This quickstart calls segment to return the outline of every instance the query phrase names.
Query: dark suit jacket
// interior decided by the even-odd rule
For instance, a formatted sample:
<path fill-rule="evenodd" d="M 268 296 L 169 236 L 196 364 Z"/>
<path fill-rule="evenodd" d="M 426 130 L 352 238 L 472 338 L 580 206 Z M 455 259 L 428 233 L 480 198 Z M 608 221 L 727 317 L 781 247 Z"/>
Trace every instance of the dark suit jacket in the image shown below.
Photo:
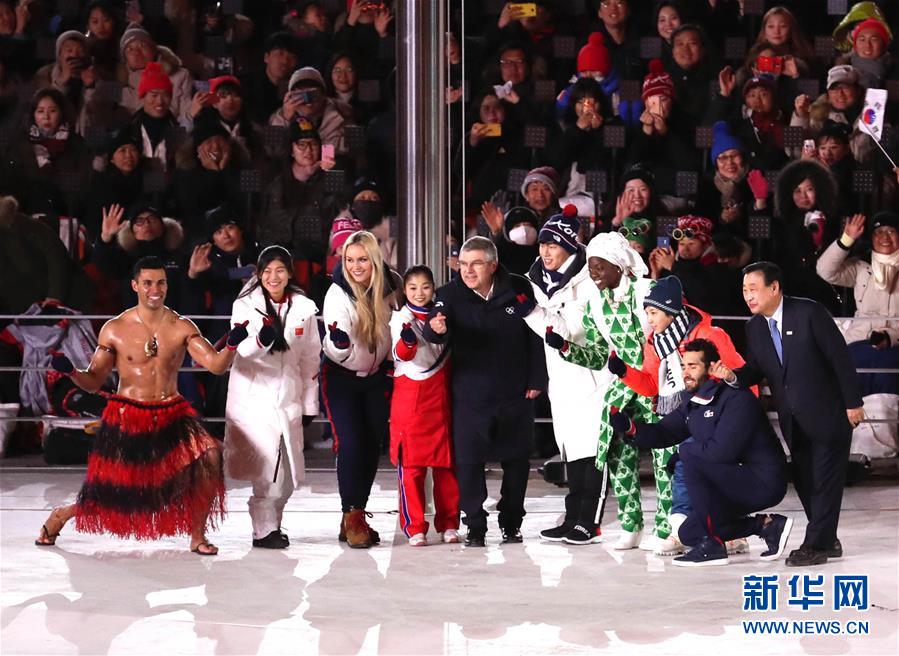
<path fill-rule="evenodd" d="M 749 320 L 746 327 L 748 354 L 746 365 L 735 371 L 739 386 L 746 387 L 767 379 L 775 402 L 782 432 L 789 445 L 792 438 L 792 422 L 796 421 L 810 439 L 830 442 L 850 439 L 852 429 L 847 419 L 846 410 L 863 406 L 857 382 L 857 376 L 844 339 L 837 328 L 832 317 L 822 305 L 809 299 L 784 296 L 782 336 L 784 362 L 782 367 L 776 353 L 766 317 L 758 315 Z"/>

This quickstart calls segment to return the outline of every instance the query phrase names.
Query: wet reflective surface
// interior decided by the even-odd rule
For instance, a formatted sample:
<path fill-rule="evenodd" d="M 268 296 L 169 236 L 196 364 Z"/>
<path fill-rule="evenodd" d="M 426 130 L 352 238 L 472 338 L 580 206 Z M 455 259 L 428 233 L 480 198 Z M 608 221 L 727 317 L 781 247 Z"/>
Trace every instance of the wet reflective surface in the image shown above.
<path fill-rule="evenodd" d="M 187 537 L 144 543 L 76 533 L 70 522 L 53 548 L 32 546 L 50 508 L 75 498 L 84 470 L 0 470 L 0 551 L 2 598 L 0 650 L 3 654 L 197 653 L 202 654 L 586 654 L 591 653 L 662 654 L 897 654 L 897 537 L 899 533 L 899 493 L 893 481 L 846 489 L 840 535 L 846 557 L 811 570 L 787 569 L 782 562 L 761 562 L 762 541 L 750 537 L 751 553 L 732 557 L 730 566 L 693 569 L 671 567 L 670 560 L 639 551 L 615 552 L 609 547 L 618 535 L 613 498 L 607 505 L 603 544 L 579 546 L 540 542 L 536 533 L 557 523 L 564 491 L 531 476 L 522 544 L 501 546 L 493 512 L 487 550 L 438 543 L 412 549 L 398 530 L 394 476 L 380 472 L 369 508 L 383 544 L 368 550 L 351 550 L 336 541 L 340 518 L 335 474 L 313 471 L 288 504 L 283 527 L 293 542 L 287 551 L 251 549 L 246 487 L 229 488 L 229 519 L 208 537 L 221 548 L 219 557 L 199 557 L 187 551 Z M 745 636 L 742 620 L 867 620 L 869 636 Z M 780 575 L 779 609 L 773 613 L 743 613 L 743 575 Z M 832 579 L 835 574 L 869 574 L 870 610 L 832 610 Z M 791 574 L 825 575 L 826 605 L 806 612 L 787 604 Z M 798 520 L 787 549 L 798 548 L 806 524 L 793 490 L 779 509 Z M 644 510 L 650 522 L 654 505 L 651 487 L 643 483 Z M 490 478 L 491 505 L 500 487 L 497 477 Z"/>

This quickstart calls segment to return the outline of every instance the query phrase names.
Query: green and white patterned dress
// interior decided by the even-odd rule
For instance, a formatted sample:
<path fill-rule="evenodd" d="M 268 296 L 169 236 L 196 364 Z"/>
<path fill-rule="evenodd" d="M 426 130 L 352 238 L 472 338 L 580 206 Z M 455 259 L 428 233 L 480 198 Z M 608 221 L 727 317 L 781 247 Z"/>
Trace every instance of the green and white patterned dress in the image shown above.
<path fill-rule="evenodd" d="M 586 305 L 583 319 L 586 345 L 570 344 L 564 356 L 570 362 L 589 368 L 599 370 L 606 366 L 611 349 L 626 363 L 637 369 L 642 368 L 643 347 L 646 337 L 638 312 L 642 309 L 643 300 L 649 288 L 637 289 L 644 285 L 640 280 L 623 277 L 621 283 L 628 286 L 620 300 L 615 300 L 614 290 L 600 290 L 598 300 L 594 299 Z M 633 420 L 646 423 L 655 423 L 659 420 L 652 410 L 651 399 L 637 394 L 616 378 L 606 391 L 598 436 L 597 467 L 608 465 L 614 493 L 618 502 L 618 517 L 624 530 L 634 532 L 643 529 L 639 476 L 639 449 L 614 435 L 609 420 L 612 406 L 628 414 Z M 655 518 L 655 534 L 662 539 L 667 538 L 671 531 L 668 519 L 672 502 L 670 476 L 664 466 L 676 448 L 652 449 L 653 465 L 658 500 Z"/>

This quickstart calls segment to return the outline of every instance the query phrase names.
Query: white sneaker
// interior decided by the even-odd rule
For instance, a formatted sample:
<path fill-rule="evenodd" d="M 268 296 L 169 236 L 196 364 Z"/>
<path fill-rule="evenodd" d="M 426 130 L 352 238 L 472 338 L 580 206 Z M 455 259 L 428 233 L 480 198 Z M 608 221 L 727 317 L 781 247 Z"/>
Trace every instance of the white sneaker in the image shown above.
<path fill-rule="evenodd" d="M 643 533 L 642 529 L 634 532 L 624 531 L 623 530 L 618 540 L 613 545 L 613 549 L 618 550 L 626 550 L 633 549 L 640 545 Z"/>
<path fill-rule="evenodd" d="M 668 520 L 671 527 L 671 534 L 676 537 L 679 535 L 679 528 L 687 518 L 687 515 L 680 513 L 673 513 L 669 515 Z"/>
<path fill-rule="evenodd" d="M 743 538 L 732 540 L 725 543 L 728 555 L 733 555 L 747 553 L 749 552 L 749 544 L 747 539 Z"/>
<path fill-rule="evenodd" d="M 667 538 L 663 539 L 656 537 L 655 547 L 653 549 L 653 554 L 659 556 L 674 556 L 684 553 L 685 549 L 682 543 L 672 534 Z"/>
<path fill-rule="evenodd" d="M 426 546 L 428 543 L 427 539 L 424 533 L 418 533 L 409 538 L 409 546 L 415 547 Z"/>
<path fill-rule="evenodd" d="M 451 543 L 455 544 L 460 542 L 460 537 L 457 530 L 453 529 L 447 529 L 442 535 L 442 541 L 445 543 Z"/>

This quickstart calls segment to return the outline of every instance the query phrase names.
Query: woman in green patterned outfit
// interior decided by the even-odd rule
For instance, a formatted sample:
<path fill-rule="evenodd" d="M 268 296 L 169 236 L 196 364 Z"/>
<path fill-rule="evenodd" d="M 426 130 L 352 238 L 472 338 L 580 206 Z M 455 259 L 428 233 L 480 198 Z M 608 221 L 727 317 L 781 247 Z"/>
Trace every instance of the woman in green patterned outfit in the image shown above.
<path fill-rule="evenodd" d="M 600 233 L 587 247 L 589 274 L 599 290 L 599 295 L 586 304 L 583 320 L 586 342 L 583 346 L 562 340 L 554 334 L 546 340 L 551 346 L 560 347 L 561 354 L 567 361 L 592 369 L 605 368 L 611 349 L 629 365 L 638 368 L 642 366 L 643 346 L 649 330 L 642 302 L 654 283 L 644 277 L 648 271 L 639 254 L 630 247 L 624 237 L 617 233 Z M 598 438 L 597 467 L 608 464 L 614 492 L 618 501 L 618 516 L 624 532 L 613 548 L 654 550 L 657 541 L 667 538 L 671 530 L 667 519 L 671 506 L 670 476 L 666 469 L 667 462 L 673 452 L 673 448 L 651 450 L 658 499 L 654 533 L 643 540 L 643 517 L 641 507 L 639 473 L 639 451 L 612 430 L 609 419 L 613 406 L 644 422 L 655 423 L 659 418 L 652 412 L 651 399 L 635 394 L 617 378 L 606 391 Z"/>

